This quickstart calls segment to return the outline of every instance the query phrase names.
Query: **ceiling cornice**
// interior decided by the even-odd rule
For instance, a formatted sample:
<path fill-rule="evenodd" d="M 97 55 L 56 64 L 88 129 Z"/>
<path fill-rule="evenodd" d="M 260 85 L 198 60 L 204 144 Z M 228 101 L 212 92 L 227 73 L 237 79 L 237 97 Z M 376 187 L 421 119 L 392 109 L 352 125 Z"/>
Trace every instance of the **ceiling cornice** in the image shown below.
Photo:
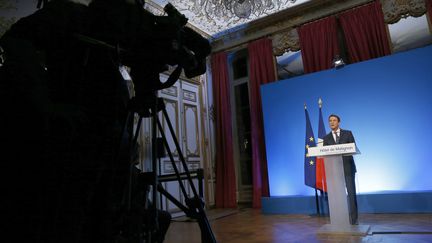
<path fill-rule="evenodd" d="M 281 32 L 321 18 L 341 12 L 367 3 L 374 0 L 316 0 L 314 1 L 310 1 L 303 4 L 292 7 L 279 12 L 260 19 L 258 19 L 232 31 L 228 30 L 226 34 L 216 37 L 212 39 L 212 52 L 217 52 L 232 49 L 254 40 Z"/>

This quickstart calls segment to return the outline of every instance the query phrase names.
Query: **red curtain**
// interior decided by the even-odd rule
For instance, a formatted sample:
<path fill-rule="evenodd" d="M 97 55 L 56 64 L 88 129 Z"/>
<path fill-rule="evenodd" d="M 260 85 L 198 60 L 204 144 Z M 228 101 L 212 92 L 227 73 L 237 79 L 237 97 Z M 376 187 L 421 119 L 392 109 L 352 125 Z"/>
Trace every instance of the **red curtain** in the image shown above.
<path fill-rule="evenodd" d="M 263 120 L 260 90 L 260 85 L 272 82 L 276 80 L 273 52 L 272 51 L 272 40 L 265 38 L 250 43 L 248 47 L 250 71 L 249 75 L 250 107 L 251 131 L 252 160 L 253 186 L 253 208 L 261 208 L 261 196 L 269 196 L 269 190 L 267 165 L 265 146 L 264 139 Z"/>
<path fill-rule="evenodd" d="M 332 16 L 302 26 L 298 28 L 301 49 L 304 69 L 305 74 L 332 68 L 332 64 L 333 60 L 339 53 L 336 18 Z"/>
<path fill-rule="evenodd" d="M 236 196 L 236 183 L 233 156 L 232 124 L 231 115 L 231 109 L 229 99 L 230 95 L 227 59 L 227 55 L 225 52 L 221 52 L 211 56 L 212 74 L 212 80 L 214 96 L 214 105 L 216 112 L 216 194 L 215 199 L 216 207 L 221 208 L 232 208 L 237 207 Z"/>
<path fill-rule="evenodd" d="M 350 61 L 353 63 L 379 57 L 391 54 L 389 42 L 384 21 L 384 18 L 380 2 L 376 0 L 376 2 L 350 10 L 341 14 L 339 20 L 345 36 L 347 48 L 349 53 Z"/>

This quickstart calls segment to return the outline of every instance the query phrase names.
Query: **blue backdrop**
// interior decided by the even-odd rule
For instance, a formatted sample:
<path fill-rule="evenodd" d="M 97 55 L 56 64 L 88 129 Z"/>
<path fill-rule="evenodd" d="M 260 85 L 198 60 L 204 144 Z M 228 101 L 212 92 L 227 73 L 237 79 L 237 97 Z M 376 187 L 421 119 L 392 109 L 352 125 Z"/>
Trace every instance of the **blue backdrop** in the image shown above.
<path fill-rule="evenodd" d="M 354 135 L 361 154 L 355 157 L 357 168 L 357 192 L 398 191 L 419 191 L 432 190 L 432 141 L 432 45 L 406 52 L 355 64 L 348 65 L 338 70 L 333 69 L 281 81 L 262 86 L 262 98 L 270 190 L 271 196 L 301 195 L 312 195 L 313 189 L 304 185 L 304 171 L 305 117 L 303 104 L 307 103 L 312 125 L 316 137 L 318 133 L 318 100 L 321 96 L 323 102 L 323 114 L 326 125 L 326 132 L 330 131 L 326 118 L 333 112 L 341 117 L 341 127 L 352 131 Z"/>

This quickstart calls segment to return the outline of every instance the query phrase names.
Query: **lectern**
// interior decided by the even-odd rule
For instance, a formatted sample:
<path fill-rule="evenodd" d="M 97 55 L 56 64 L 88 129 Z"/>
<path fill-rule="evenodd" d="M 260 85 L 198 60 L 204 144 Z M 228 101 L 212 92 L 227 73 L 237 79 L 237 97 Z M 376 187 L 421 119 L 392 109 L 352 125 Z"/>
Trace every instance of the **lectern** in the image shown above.
<path fill-rule="evenodd" d="M 347 144 L 340 144 L 328 146 L 316 147 L 310 147 L 308 150 L 308 156 L 313 157 L 313 156 L 324 157 L 324 161 L 328 194 L 330 215 L 330 223 L 323 226 L 318 230 L 317 234 L 338 234 L 361 235 L 366 235 L 370 227 L 369 225 L 350 225 L 349 210 L 346 190 L 342 156 L 346 156 L 358 154 L 358 151 L 354 143 L 349 143 Z"/>

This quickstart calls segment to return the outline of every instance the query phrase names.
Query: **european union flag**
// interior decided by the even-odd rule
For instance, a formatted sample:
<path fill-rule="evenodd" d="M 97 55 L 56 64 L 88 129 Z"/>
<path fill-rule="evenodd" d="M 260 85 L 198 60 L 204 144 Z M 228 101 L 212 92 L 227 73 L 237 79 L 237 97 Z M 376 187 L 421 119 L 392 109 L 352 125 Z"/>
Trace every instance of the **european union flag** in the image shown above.
<path fill-rule="evenodd" d="M 311 187 L 316 188 L 316 158 L 314 157 L 308 157 L 308 148 L 310 147 L 314 147 L 316 146 L 313 132 L 309 116 L 306 105 L 305 105 L 306 127 L 305 149 L 304 163 L 304 167 L 305 183 L 306 185 Z"/>

